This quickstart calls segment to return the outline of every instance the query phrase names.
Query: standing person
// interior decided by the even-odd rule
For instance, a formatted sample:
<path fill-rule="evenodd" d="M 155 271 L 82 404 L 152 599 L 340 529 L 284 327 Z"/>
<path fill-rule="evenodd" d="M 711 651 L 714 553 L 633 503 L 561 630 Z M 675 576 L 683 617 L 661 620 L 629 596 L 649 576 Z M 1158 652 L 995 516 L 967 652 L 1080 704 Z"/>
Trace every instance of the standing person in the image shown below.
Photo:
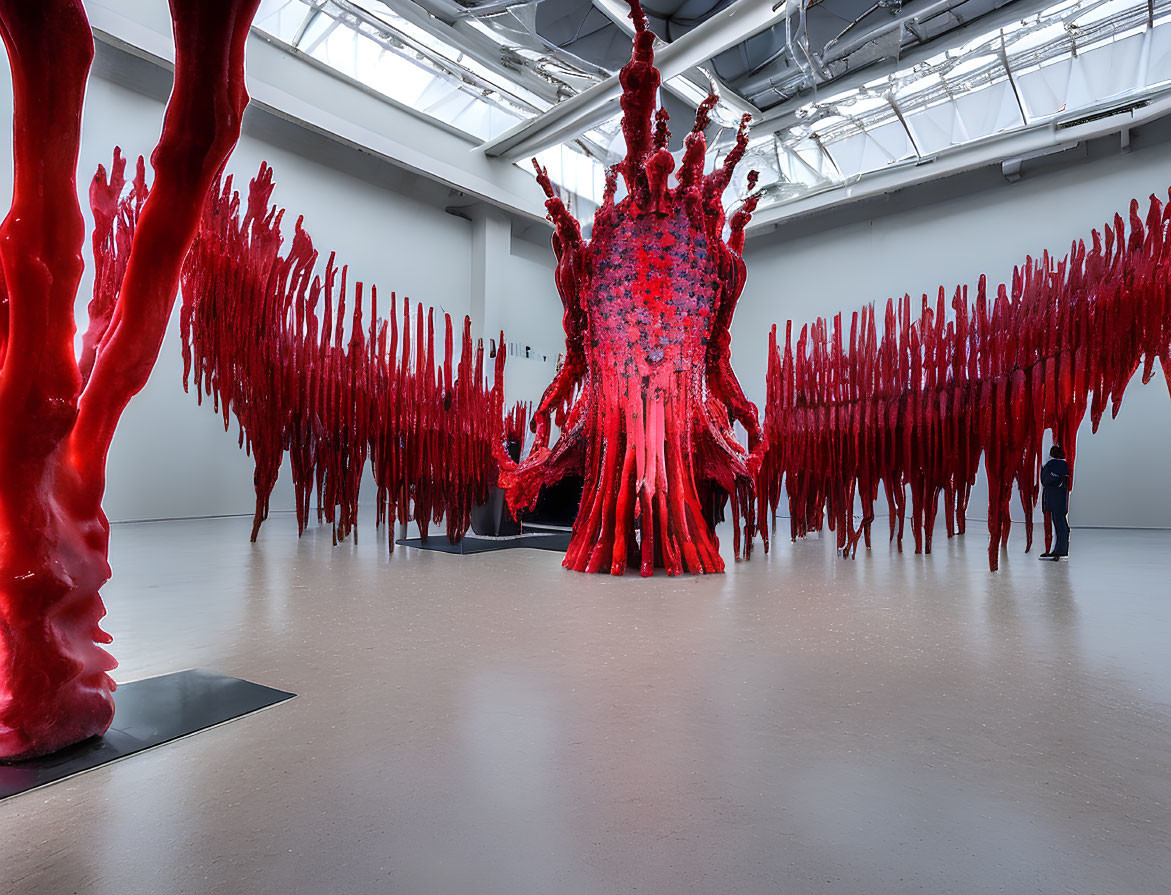
<path fill-rule="evenodd" d="M 1050 451 L 1050 458 L 1041 469 L 1041 483 L 1043 487 L 1042 510 L 1050 515 L 1056 532 L 1056 543 L 1051 551 L 1041 554 L 1041 558 L 1057 562 L 1062 556 L 1068 556 L 1069 534 L 1070 529 L 1067 518 L 1068 506 L 1068 496 L 1071 480 L 1071 473 L 1062 448 L 1055 444 Z"/>

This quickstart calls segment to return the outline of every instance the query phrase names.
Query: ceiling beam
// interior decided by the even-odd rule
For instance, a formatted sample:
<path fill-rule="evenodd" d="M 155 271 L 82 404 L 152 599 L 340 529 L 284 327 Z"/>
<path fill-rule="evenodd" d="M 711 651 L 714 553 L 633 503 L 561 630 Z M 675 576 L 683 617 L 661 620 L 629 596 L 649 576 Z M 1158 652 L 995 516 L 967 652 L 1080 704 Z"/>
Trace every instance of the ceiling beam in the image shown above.
<path fill-rule="evenodd" d="M 760 110 L 736 93 L 729 90 L 709 70 L 696 67 L 676 77 L 683 79 L 694 89 L 705 95 L 713 88 L 719 93 L 723 104 L 730 108 L 732 121 L 737 123 L 743 114 L 751 114 L 754 118 L 760 115 Z M 633 39 L 635 28 L 629 16 L 629 7 L 625 0 L 592 0 L 594 6 L 602 12 L 621 30 Z M 685 102 L 692 103 L 694 99 L 684 91 L 674 89 L 670 81 L 665 81 L 663 86 Z M 664 45 L 659 41 L 658 46 Z"/>
<path fill-rule="evenodd" d="M 675 41 L 656 50 L 656 64 L 664 82 L 706 62 L 720 53 L 769 28 L 798 8 L 799 0 L 738 0 Z M 618 75 L 614 75 L 604 81 L 560 103 L 541 115 L 518 125 L 499 137 L 482 145 L 481 151 L 489 157 L 517 160 L 575 137 L 615 115 L 621 91 Z"/>

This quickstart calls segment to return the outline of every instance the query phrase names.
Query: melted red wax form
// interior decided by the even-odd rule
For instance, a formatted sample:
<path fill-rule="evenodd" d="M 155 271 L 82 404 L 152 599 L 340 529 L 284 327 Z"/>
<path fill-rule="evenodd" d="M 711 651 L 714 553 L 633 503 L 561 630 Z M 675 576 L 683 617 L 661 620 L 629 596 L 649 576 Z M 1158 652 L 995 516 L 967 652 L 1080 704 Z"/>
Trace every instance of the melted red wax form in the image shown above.
<path fill-rule="evenodd" d="M 631 3 L 636 33 L 631 61 L 620 73 L 626 158 L 611 172 L 589 243 L 554 191 L 545 171 L 537 170 L 555 227 L 556 283 L 565 308 L 566 359 L 533 415 L 534 446 L 520 465 L 503 460 L 500 482 L 512 507 L 533 506 L 541 488 L 573 472 L 585 475 L 584 495 L 564 565 L 578 571 L 622 573 L 630 562 L 648 576 L 657 565 L 671 574 L 723 571 L 713 526 L 730 494 L 736 522 L 736 552 L 739 556 L 739 516 L 750 538 L 754 527 L 754 479 L 762 446 L 756 409 L 745 397 L 730 366 L 730 320 L 744 283 L 743 230 L 757 201 L 752 197 L 732 219 L 730 239 L 725 243 L 722 195 L 747 145 L 746 121 L 723 165 L 704 177 L 706 144 L 703 132 L 716 97 L 706 99 L 687 138 L 674 188 L 667 182 L 676 162 L 667 148 L 666 112 L 653 110 L 660 75 L 653 65 L 653 39 L 636 0 Z M 747 428 L 750 453 L 736 441 L 730 426 L 738 420 Z M 548 448 L 550 415 L 556 413 L 562 429 L 560 440 Z M 629 195 L 615 203 L 616 174 L 623 176 Z"/>
<path fill-rule="evenodd" d="M 13 760 L 48 753 L 107 730 L 113 716 L 113 658 L 96 644 L 111 641 L 98 625 L 105 612 L 98 590 L 108 579 L 108 523 L 101 509 L 107 452 L 117 423 L 130 398 L 143 387 L 156 360 L 176 293 L 179 268 L 196 229 L 203 200 L 215 174 L 236 141 L 247 96 L 244 87 L 244 42 L 259 0 L 171 0 L 176 46 L 175 82 L 159 142 L 151 158 L 156 176 L 154 192 L 121 203 L 123 164 L 117 155 L 109 181 L 101 171 L 91 194 L 97 226 L 94 237 L 99 256 L 91 323 L 80 362 L 74 354 L 74 306 L 82 269 L 83 224 L 75 181 L 84 87 L 93 52 L 92 34 L 80 0 L 0 0 L 0 26 L 12 70 L 14 102 L 14 184 L 12 206 L 0 233 L 0 545 L 0 760 Z M 137 219 L 132 243 L 120 223 L 123 210 Z"/>
<path fill-rule="evenodd" d="M 496 473 L 492 442 L 500 437 L 503 411 L 502 393 L 486 386 L 482 343 L 473 350 L 470 319 L 464 319 L 460 357 L 455 363 L 452 318 L 444 314 L 443 354 L 436 355 L 434 312 L 402 301 L 401 319 L 393 292 L 381 318 L 376 287 L 348 286 L 346 267 L 338 268 L 331 254 L 323 273 L 316 272 L 318 255 L 299 218 L 287 253 L 281 254 L 283 210 L 269 204 L 274 185 L 271 168 L 263 164 L 243 206 L 229 179 L 209 196 L 198 237 L 184 267 L 181 318 L 186 388 L 193 379 L 200 402 L 208 394 L 228 429 L 233 413 L 238 421 L 240 443 L 254 456 L 256 501 L 253 540 L 268 514 L 270 498 L 286 453 L 289 458 L 300 532 L 307 526 L 315 496 L 317 520 L 331 524 L 335 542 L 356 533 L 359 491 L 367 460 L 378 488 L 376 523 L 415 521 L 425 537 L 430 524 L 446 519 L 448 537 L 454 544 L 469 527 L 472 506 L 485 500 Z M 503 384 L 504 351 L 497 354 L 495 382 Z"/>
<path fill-rule="evenodd" d="M 529 419 L 531 412 L 531 406 L 528 402 L 518 401 L 504 418 L 503 429 L 503 442 L 506 447 L 513 444 L 523 446 L 529 426 Z"/>
<path fill-rule="evenodd" d="M 1153 195 L 1144 221 L 1137 200 L 1130 204 L 1129 231 L 1120 215 L 1093 236 L 1089 251 L 1080 239 L 1060 262 L 1046 254 L 1014 270 L 1011 284 L 989 295 L 982 276 L 972 306 L 965 288 L 956 290 L 949 302 L 942 286 L 933 305 L 926 296 L 915 310 L 909 296 L 890 302 L 880 323 L 873 305 L 852 315 L 847 335 L 841 315 L 802 327 L 794 347 L 790 321 L 782 353 L 772 330 L 764 426 L 769 444 L 757 483 L 762 519 L 780 503 L 782 483 L 787 487 L 793 538 L 821 528 L 825 518 L 837 532 L 838 548 L 855 552 L 861 537 L 869 548 L 874 501 L 882 487 L 890 505 L 890 534 L 901 549 L 909 489 L 915 552 L 931 552 L 931 536 L 942 498 L 948 536 L 963 532 L 969 493 L 982 459 L 989 484 L 989 563 L 994 571 L 1011 530 L 1010 507 L 1014 483 L 1025 515 L 1026 551 L 1031 548 L 1044 434 L 1050 430 L 1074 467 L 1077 431 L 1088 408 L 1095 432 L 1108 405 L 1116 416 L 1126 387 L 1141 366 L 1144 384 L 1152 378 L 1157 357 L 1171 389 L 1171 210 Z M 862 522 L 854 524 L 855 494 L 861 501 Z M 1051 534 L 1046 517 L 1045 542 L 1048 549 Z"/>

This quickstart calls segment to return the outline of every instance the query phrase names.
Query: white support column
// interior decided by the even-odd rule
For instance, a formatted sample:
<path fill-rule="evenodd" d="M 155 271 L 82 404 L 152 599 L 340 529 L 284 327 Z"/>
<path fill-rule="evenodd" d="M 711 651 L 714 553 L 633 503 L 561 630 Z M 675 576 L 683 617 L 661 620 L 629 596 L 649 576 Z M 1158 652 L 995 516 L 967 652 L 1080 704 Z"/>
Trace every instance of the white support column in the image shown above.
<path fill-rule="evenodd" d="M 537 401 L 555 375 L 557 358 L 564 348 L 563 307 L 556 291 L 552 249 L 538 248 L 520 238 L 514 243 L 512 230 L 513 218 L 486 203 L 461 210 L 472 222 L 469 312 L 473 320 L 473 338 L 484 338 L 486 369 L 494 363 L 489 357 L 490 340 L 498 340 L 503 329 L 505 343 L 496 347 L 507 352 L 511 344 L 516 348 L 507 355 L 504 380 L 505 400 L 510 407 L 514 401 Z"/>
<path fill-rule="evenodd" d="M 478 205 L 467 210 L 472 223 L 471 289 L 469 306 L 473 339 L 484 338 L 486 353 L 488 349 L 488 339 L 498 339 L 503 304 L 507 299 L 507 267 L 511 252 L 511 219 L 499 209 L 486 205 Z"/>

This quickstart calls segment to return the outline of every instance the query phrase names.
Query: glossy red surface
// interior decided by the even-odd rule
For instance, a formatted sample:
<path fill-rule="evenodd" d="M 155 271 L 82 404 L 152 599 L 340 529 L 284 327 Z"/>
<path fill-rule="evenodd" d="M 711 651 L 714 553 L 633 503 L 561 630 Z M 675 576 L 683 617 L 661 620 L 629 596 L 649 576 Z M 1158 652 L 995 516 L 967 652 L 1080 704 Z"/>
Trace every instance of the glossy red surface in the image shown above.
<path fill-rule="evenodd" d="M 531 412 L 531 405 L 525 402 L 517 401 L 505 417 L 503 424 L 503 441 L 505 446 L 516 444 L 523 447 L 529 427 L 529 420 Z"/>
<path fill-rule="evenodd" d="M 48 753 L 106 730 L 112 718 L 113 658 L 97 644 L 111 641 L 98 625 L 105 612 L 98 590 L 108 579 L 108 524 L 101 509 L 106 457 L 118 420 L 128 402 L 145 384 L 158 353 L 175 297 L 180 265 L 192 239 L 209 185 L 237 139 L 247 96 L 243 84 L 244 42 L 259 0 L 171 0 L 176 45 L 175 83 L 158 144 L 151 158 L 156 183 L 148 199 L 129 203 L 137 220 L 132 242 L 110 216 L 120 201 L 122 164 L 116 155 L 110 182 L 101 171 L 93 192 L 98 260 L 92 318 L 80 362 L 74 353 L 74 309 L 82 268 L 83 223 L 76 190 L 76 166 L 85 83 L 93 53 L 92 33 L 80 0 L 0 0 L 0 26 L 13 74 L 13 204 L 0 230 L 0 421 L 0 688 L 0 759 L 11 760 Z"/>
<path fill-rule="evenodd" d="M 723 571 L 713 524 L 729 495 L 736 518 L 736 552 L 739 556 L 740 516 L 750 545 L 754 529 L 754 480 L 762 447 L 756 409 L 745 397 L 730 366 L 730 320 L 744 283 L 743 230 L 757 201 L 751 197 L 731 220 L 731 236 L 725 241 L 722 196 L 747 144 L 746 121 L 741 125 L 735 146 L 721 166 L 704 176 L 705 129 L 715 96 L 701 104 L 672 187 L 668 181 L 677 164 L 667 147 L 666 111 L 653 109 L 660 76 L 653 63 L 653 38 L 637 2 L 630 3 L 637 31 L 631 59 L 620 73 L 626 158 L 610 172 L 604 203 L 596 212 L 591 240 L 586 241 L 543 170 L 537 171 L 555 227 L 556 283 L 565 308 L 566 353 L 564 362 L 534 413 L 535 442 L 528 456 L 517 465 L 502 457 L 501 481 L 512 507 L 532 507 L 541 488 L 573 472 L 585 476 L 584 496 L 564 565 L 577 571 L 623 573 L 629 563 L 639 566 L 644 576 L 661 566 L 670 574 Z M 738 443 L 731 429 L 738 420 L 748 431 L 749 450 Z M 549 448 L 550 418 L 556 413 L 561 437 Z M 618 173 L 623 177 L 629 195 L 615 202 Z"/>
<path fill-rule="evenodd" d="M 195 244 L 184 265 L 181 322 L 187 388 L 193 381 L 200 401 L 210 396 L 227 429 L 234 414 L 241 444 L 254 457 L 256 502 L 252 539 L 268 515 L 270 498 L 286 453 L 290 462 L 300 532 L 308 525 L 315 496 L 317 520 L 332 525 L 335 541 L 357 535 L 359 489 L 368 461 L 377 487 L 377 523 L 415 521 L 425 537 L 430 524 L 446 520 L 447 535 L 454 544 L 468 530 L 472 506 L 484 501 L 497 472 L 491 444 L 502 436 L 504 351 L 496 354 L 498 392 L 486 384 L 482 343 L 473 349 L 470 320 L 465 317 L 459 359 L 455 361 L 452 319 L 444 314 L 443 355 L 436 355 L 434 311 L 402 301 L 401 321 L 394 292 L 380 317 L 377 289 L 348 284 L 346 267 L 337 268 L 333 254 L 320 272 L 317 252 L 299 218 L 289 247 L 282 254 L 284 210 L 270 204 L 274 185 L 271 168 L 263 164 L 243 203 L 229 180 L 211 194 Z"/>
<path fill-rule="evenodd" d="M 1044 434 L 1050 430 L 1074 467 L 1077 431 L 1088 408 L 1095 432 L 1108 405 L 1116 416 L 1128 384 L 1141 366 L 1144 383 L 1152 378 L 1157 357 L 1171 388 L 1171 211 L 1153 195 L 1144 221 L 1137 199 L 1130 204 L 1129 229 L 1120 215 L 1092 236 L 1090 249 L 1079 239 L 1063 259 L 1029 257 L 991 297 L 982 276 L 972 304 L 965 288 L 956 290 L 949 301 L 942 286 L 933 304 L 926 295 L 914 310 L 910 297 L 888 303 L 881 325 L 873 304 L 852 315 L 847 333 L 841 315 L 802 327 L 794 346 L 790 321 L 782 352 L 772 331 L 764 424 L 768 445 L 757 486 L 763 508 L 774 512 L 787 488 L 793 538 L 828 525 L 836 530 L 839 549 L 855 551 L 861 537 L 869 547 L 875 500 L 881 486 L 890 504 L 890 535 L 901 545 L 909 502 L 916 552 L 930 552 L 941 497 L 948 535 L 962 533 L 969 494 L 982 460 L 989 484 L 989 565 L 994 571 L 1011 527 L 1010 508 L 1014 484 L 1025 514 L 1026 550 L 1031 548 Z M 856 494 L 864 512 L 857 526 L 852 515 Z M 1045 547 L 1051 536 L 1046 518 Z"/>

